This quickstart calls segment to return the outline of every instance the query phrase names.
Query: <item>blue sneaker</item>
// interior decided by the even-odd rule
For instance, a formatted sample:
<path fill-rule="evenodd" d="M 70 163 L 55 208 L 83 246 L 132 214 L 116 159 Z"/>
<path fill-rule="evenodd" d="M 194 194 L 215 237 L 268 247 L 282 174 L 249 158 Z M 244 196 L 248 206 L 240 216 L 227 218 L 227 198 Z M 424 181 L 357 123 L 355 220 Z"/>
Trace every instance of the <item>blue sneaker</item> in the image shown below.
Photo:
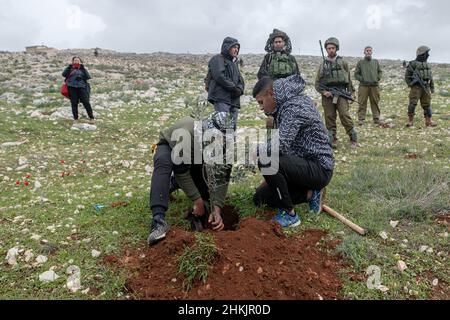
<path fill-rule="evenodd" d="M 315 190 L 312 192 L 312 196 L 310 200 L 309 201 L 309 209 L 310 213 L 319 214 L 322 212 L 322 204 L 323 194 L 323 190 Z"/>
<path fill-rule="evenodd" d="M 275 221 L 279 223 L 283 228 L 294 227 L 298 227 L 301 223 L 300 217 L 296 214 L 293 216 L 289 214 L 286 210 L 282 209 L 280 209 L 278 214 L 273 218 L 273 221 Z"/>

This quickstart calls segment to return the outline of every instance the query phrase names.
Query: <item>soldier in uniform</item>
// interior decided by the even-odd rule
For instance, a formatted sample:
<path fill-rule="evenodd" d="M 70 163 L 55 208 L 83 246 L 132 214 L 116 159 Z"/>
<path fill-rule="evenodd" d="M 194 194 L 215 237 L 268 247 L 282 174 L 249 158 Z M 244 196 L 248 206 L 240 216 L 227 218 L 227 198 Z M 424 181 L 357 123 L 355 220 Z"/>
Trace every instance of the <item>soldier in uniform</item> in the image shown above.
<path fill-rule="evenodd" d="M 345 98 L 334 96 L 331 92 L 322 89 L 322 85 L 329 88 L 336 88 L 348 91 L 353 94 L 355 91 L 351 79 L 349 64 L 341 57 L 337 55 L 337 51 L 341 48 L 338 39 L 334 38 L 329 38 L 325 43 L 325 48 L 328 55 L 320 66 L 316 77 L 315 86 L 316 90 L 322 95 L 322 103 L 325 115 L 325 121 L 329 136 L 330 142 L 334 148 L 337 148 L 337 125 L 336 127 L 337 114 L 339 113 L 340 120 L 345 129 L 347 134 L 350 137 L 351 147 L 357 147 L 357 133 L 354 127 L 354 123 L 349 112 L 349 103 Z"/>
<path fill-rule="evenodd" d="M 432 120 L 432 112 L 431 105 L 432 95 L 435 90 L 432 72 L 430 64 L 427 62 L 429 57 L 430 48 L 426 46 L 420 46 L 417 51 L 417 58 L 409 63 L 407 69 L 406 68 L 405 80 L 410 90 L 408 112 L 408 120 L 407 127 L 412 127 L 414 123 L 415 110 L 419 101 L 424 111 L 425 123 L 427 127 L 434 127 L 438 125 Z"/>
<path fill-rule="evenodd" d="M 382 75 L 381 67 L 378 60 L 372 58 L 373 51 L 372 47 L 369 46 L 364 49 L 365 58 L 358 62 L 355 72 L 355 79 L 360 82 L 358 93 L 358 99 L 360 104 L 358 112 L 359 126 L 363 126 L 366 118 L 368 100 L 370 97 L 370 102 L 374 124 L 380 124 L 380 110 L 379 106 L 380 96 L 379 85 Z"/>
<path fill-rule="evenodd" d="M 300 74 L 299 68 L 295 57 L 291 54 L 292 50 L 292 45 L 289 36 L 284 32 L 275 28 L 267 40 L 265 50 L 267 53 L 264 58 L 257 75 L 258 79 L 259 80 L 264 77 L 268 76 L 274 80 L 288 77 L 295 74 Z M 274 120 L 272 116 L 268 116 L 266 122 L 266 129 L 274 129 Z"/>

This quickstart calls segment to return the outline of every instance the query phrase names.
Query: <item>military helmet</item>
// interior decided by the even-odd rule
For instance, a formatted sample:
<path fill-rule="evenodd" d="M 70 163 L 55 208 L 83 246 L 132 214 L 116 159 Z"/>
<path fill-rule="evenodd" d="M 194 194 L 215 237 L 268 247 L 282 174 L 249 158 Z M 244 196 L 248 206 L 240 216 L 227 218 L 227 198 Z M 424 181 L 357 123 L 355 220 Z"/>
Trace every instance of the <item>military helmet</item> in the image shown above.
<path fill-rule="evenodd" d="M 431 49 L 429 47 L 425 46 L 422 46 L 418 48 L 417 51 L 417 56 L 420 56 L 430 51 Z"/>
<path fill-rule="evenodd" d="M 340 48 L 340 44 L 338 39 L 333 37 L 332 37 L 328 39 L 327 39 L 325 43 L 325 50 L 329 44 L 332 44 L 336 46 L 337 50 L 341 49 Z"/>

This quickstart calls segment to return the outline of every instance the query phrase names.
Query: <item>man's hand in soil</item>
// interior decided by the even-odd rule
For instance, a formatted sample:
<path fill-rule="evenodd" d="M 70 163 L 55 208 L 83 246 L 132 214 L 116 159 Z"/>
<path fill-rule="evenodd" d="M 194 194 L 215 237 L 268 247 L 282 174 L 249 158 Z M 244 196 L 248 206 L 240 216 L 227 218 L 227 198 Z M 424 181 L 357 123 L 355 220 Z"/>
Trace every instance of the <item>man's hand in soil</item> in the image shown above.
<path fill-rule="evenodd" d="M 193 215 L 196 217 L 201 217 L 205 215 L 205 207 L 204 202 L 202 198 L 200 198 L 194 201 L 193 211 Z"/>
<path fill-rule="evenodd" d="M 212 226 L 214 231 L 218 232 L 223 230 L 224 228 L 223 220 L 221 214 L 221 208 L 220 208 L 216 206 L 214 208 L 214 212 L 210 215 L 208 223 L 209 222 Z"/>

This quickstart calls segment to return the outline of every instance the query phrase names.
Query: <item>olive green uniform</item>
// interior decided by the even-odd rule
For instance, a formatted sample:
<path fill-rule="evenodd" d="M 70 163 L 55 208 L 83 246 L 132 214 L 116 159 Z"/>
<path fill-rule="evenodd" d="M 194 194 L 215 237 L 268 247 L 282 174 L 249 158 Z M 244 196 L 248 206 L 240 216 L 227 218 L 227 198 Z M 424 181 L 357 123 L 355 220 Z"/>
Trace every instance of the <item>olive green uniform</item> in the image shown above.
<path fill-rule="evenodd" d="M 332 97 L 328 98 L 323 95 L 324 91 L 320 87 L 321 84 L 329 87 L 335 87 L 347 90 L 353 94 L 355 91 L 351 80 L 350 69 L 348 63 L 338 56 L 333 60 L 328 59 L 330 72 L 325 72 L 323 61 L 320 66 L 316 77 L 315 86 L 316 90 L 322 95 L 322 105 L 324 109 L 326 127 L 329 133 L 330 140 L 336 141 L 337 125 L 336 126 L 337 115 L 338 113 L 341 122 L 350 138 L 350 141 L 357 142 L 357 135 L 354 127 L 354 123 L 349 112 L 349 102 L 343 98 Z"/>
<path fill-rule="evenodd" d="M 358 100 L 360 104 L 358 112 L 358 120 L 361 122 L 366 119 L 368 99 L 370 99 L 371 108 L 374 122 L 378 123 L 380 119 L 380 107 L 379 109 L 380 96 L 379 83 L 382 76 L 382 71 L 378 60 L 366 58 L 358 62 L 355 72 L 355 79 L 360 82 L 358 93 Z"/>
<path fill-rule="evenodd" d="M 410 90 L 409 98 L 408 115 L 413 117 L 415 114 L 415 110 L 419 101 L 424 111 L 424 115 L 431 118 L 432 114 L 431 103 L 432 100 L 431 95 L 434 90 L 434 84 L 432 72 L 430 64 L 427 62 L 420 62 L 415 60 L 410 62 L 406 70 L 405 80 Z M 416 70 L 420 77 L 426 84 L 426 91 L 420 85 L 416 84 L 412 85 L 413 79 L 413 75 Z"/>

